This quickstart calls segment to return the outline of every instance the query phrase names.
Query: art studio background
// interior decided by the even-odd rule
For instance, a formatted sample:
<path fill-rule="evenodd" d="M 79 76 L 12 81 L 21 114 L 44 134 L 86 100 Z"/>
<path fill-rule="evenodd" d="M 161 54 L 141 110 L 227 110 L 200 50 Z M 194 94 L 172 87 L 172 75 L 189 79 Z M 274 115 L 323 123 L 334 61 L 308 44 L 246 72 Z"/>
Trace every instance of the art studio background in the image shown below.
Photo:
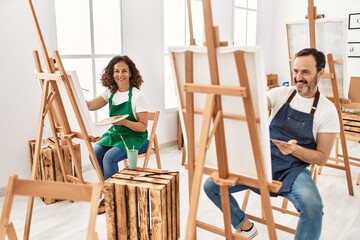
<path fill-rule="evenodd" d="M 0 131 L 2 135 L 0 139 L 0 194 L 3 194 L 9 175 L 17 173 L 21 178 L 28 178 L 30 174 L 30 162 L 28 141 L 36 138 L 37 125 L 39 114 L 41 93 L 39 85 L 34 75 L 34 62 L 32 54 L 32 50 L 39 50 L 39 44 L 26 0 L 0 0 L 0 51 L 1 89 L 0 100 L 1 120 Z M 160 146 L 165 147 L 176 143 L 177 137 L 177 108 L 166 108 L 165 93 L 172 90 L 166 89 L 164 67 L 164 27 L 163 16 L 164 2 L 169 0 L 122 0 L 121 5 L 121 13 L 122 31 L 121 36 L 122 46 L 117 54 L 126 54 L 134 60 L 143 75 L 145 82 L 142 88 L 147 97 L 149 109 L 161 111 L 157 133 Z M 290 21 L 299 20 L 304 20 L 307 10 L 307 0 L 259 0 L 257 6 L 257 32 L 256 44 L 262 46 L 265 62 L 266 74 L 278 74 L 280 83 L 284 81 L 290 81 L 290 75 L 288 59 L 288 50 L 285 24 Z M 342 19 L 348 24 L 350 13 L 351 29 L 346 30 L 348 43 L 345 50 L 351 57 L 347 58 L 347 78 L 345 82 L 349 81 L 350 76 L 360 76 L 360 60 L 359 56 L 360 28 L 359 24 L 360 0 L 345 0 L 341 2 L 334 0 L 319 0 L 314 2 L 317 7 L 318 14 L 324 14 L 325 18 Z M 34 0 L 34 4 L 49 52 L 58 49 L 56 38 L 54 0 Z M 214 25 L 219 26 L 221 41 L 234 42 L 233 23 L 234 25 L 233 13 L 234 9 L 232 0 L 213 0 L 213 7 Z M 82 165 L 89 165 L 86 148 L 82 146 Z M 109 29 L 104 30 L 103 38 L 111 38 L 114 31 L 110 22 Z M 70 41 L 75 36 L 69 36 Z"/>

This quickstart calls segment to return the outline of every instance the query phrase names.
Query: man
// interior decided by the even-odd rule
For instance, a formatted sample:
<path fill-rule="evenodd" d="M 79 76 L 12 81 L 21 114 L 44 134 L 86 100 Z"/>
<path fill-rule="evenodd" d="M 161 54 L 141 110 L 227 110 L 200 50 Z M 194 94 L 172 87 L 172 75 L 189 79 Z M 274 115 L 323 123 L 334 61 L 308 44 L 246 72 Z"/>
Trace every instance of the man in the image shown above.
<path fill-rule="evenodd" d="M 295 238 L 301 240 L 313 240 L 320 238 L 322 224 L 323 206 L 320 195 L 307 167 L 311 164 L 323 165 L 328 159 L 335 140 L 336 135 L 340 130 L 337 112 L 334 104 L 318 91 L 317 83 L 324 70 L 326 61 L 323 53 L 312 48 L 308 48 L 296 53 L 293 70 L 295 86 L 274 88 L 267 92 L 269 110 L 271 108 L 270 125 L 272 174 L 274 180 L 282 181 L 282 186 L 277 194 L 283 196 L 293 203 L 300 215 Z M 229 193 L 232 225 L 236 230 L 236 234 L 249 238 L 257 236 L 257 231 L 253 223 L 248 220 L 245 213 L 240 209 L 236 199 L 230 194 L 250 188 L 243 185 L 237 185 L 229 188 Z M 221 204 L 219 187 L 209 177 L 204 184 L 204 189 L 208 197 L 221 209 Z"/>

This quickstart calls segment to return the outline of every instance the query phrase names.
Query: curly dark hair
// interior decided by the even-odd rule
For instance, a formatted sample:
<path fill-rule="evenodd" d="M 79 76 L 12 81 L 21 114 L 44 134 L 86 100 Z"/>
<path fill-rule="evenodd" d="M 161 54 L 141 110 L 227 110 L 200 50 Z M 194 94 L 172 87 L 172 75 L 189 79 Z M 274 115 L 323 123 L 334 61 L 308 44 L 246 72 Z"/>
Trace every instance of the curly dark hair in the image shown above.
<path fill-rule="evenodd" d="M 128 56 L 124 55 L 122 56 L 116 56 L 112 58 L 108 64 L 104 69 L 102 73 L 101 79 L 102 85 L 106 87 L 113 93 L 115 93 L 118 89 L 118 87 L 113 77 L 114 71 L 114 65 L 119 62 L 124 62 L 128 65 L 130 72 L 130 80 L 129 78 L 130 85 L 139 89 L 144 81 L 143 80 L 141 75 L 135 64 Z"/>

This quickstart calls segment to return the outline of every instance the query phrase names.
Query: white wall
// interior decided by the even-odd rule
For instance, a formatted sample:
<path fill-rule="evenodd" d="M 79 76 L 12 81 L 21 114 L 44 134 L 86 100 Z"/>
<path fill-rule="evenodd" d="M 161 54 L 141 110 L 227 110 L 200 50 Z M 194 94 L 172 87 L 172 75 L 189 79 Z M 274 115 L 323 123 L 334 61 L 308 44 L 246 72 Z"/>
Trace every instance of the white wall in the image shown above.
<path fill-rule="evenodd" d="M 0 104 L 1 118 L 0 131 L 1 135 L 0 140 L 0 188 L 5 186 L 10 174 L 17 174 L 22 177 L 27 177 L 31 175 L 28 146 L 28 140 L 34 139 L 36 134 L 38 114 L 40 107 L 40 91 L 38 83 L 34 77 L 34 61 L 32 55 L 32 51 L 39 48 L 34 26 L 30 13 L 27 1 L 21 0 L 1 0 L 0 3 L 0 68 L 1 72 L 0 79 L 1 85 Z M 48 37 L 51 31 L 50 27 L 47 23 L 49 18 L 49 6 L 48 1 L 41 1 L 40 13 L 38 17 L 42 24 L 44 32 Z"/>
<path fill-rule="evenodd" d="M 259 0 L 259 25 L 258 34 L 259 32 L 258 44 L 262 45 L 264 48 L 266 63 L 266 73 L 275 73 L 279 75 L 280 84 L 283 81 L 289 81 L 290 75 L 288 60 L 288 54 L 285 24 L 290 21 L 297 20 L 303 20 L 307 14 L 307 7 L 308 1 L 304 0 Z M 345 19 L 347 23 L 349 13 L 360 13 L 360 1 L 356 0 L 344 0 L 340 2 L 336 0 L 317 0 L 313 2 L 317 9 L 318 14 L 325 14 L 325 18 L 341 19 Z M 357 75 L 360 76 L 360 59 L 350 58 L 352 59 L 348 59 L 348 77 Z M 360 30 L 348 30 L 348 41 L 360 42 Z"/>
<path fill-rule="evenodd" d="M 162 66 L 163 60 L 162 35 L 162 23 L 161 0 L 152 0 L 150 1 L 136 0 L 130 1 L 123 1 L 122 9 L 123 29 L 123 52 L 134 60 L 144 79 L 141 90 L 145 93 L 149 109 L 153 111 L 157 110 L 161 110 L 157 131 L 159 144 L 171 142 L 177 139 L 177 111 L 164 111 L 164 99 L 162 79 L 162 74 L 163 70 Z"/>

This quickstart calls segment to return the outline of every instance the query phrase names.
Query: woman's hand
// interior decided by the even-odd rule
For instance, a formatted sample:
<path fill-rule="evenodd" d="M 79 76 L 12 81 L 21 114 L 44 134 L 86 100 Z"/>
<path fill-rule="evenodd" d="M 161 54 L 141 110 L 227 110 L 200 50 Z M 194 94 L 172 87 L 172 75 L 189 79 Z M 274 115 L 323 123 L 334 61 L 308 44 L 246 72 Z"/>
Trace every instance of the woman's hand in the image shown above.
<path fill-rule="evenodd" d="M 125 119 L 122 120 L 118 122 L 114 123 L 114 125 L 122 125 L 129 128 L 134 131 L 138 132 L 142 132 L 146 131 L 148 122 L 148 112 L 139 112 L 141 113 L 137 113 L 137 121 L 132 121 Z"/>
<path fill-rule="evenodd" d="M 113 125 L 121 126 L 122 125 L 126 125 L 126 123 L 125 122 L 130 120 L 124 119 L 118 121 L 113 123 Z M 119 115 L 120 116 L 116 116 L 119 118 L 123 117 Z"/>

